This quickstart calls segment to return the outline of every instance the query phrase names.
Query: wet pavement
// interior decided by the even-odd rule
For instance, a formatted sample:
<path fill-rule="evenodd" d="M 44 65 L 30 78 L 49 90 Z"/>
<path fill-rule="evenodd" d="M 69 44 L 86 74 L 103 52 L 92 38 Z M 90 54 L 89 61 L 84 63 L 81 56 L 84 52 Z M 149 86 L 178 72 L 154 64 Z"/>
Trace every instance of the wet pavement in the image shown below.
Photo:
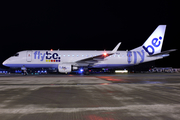
<path fill-rule="evenodd" d="M 86 76 L 80 75 L 38 75 L 34 76 L 30 75 L 29 76 L 11 75 L 0 75 L 0 120 L 72 120 L 137 120 L 141 119 L 150 120 L 179 120 L 180 116 L 180 73 L 153 73 L 144 74 L 99 74 Z"/>

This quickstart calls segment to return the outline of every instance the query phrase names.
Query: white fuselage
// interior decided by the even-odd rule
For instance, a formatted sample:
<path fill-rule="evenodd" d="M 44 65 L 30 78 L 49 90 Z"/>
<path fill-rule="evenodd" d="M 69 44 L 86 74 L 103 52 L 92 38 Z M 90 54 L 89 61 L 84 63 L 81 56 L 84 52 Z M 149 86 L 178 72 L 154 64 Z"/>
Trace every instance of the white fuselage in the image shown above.
<path fill-rule="evenodd" d="M 76 62 L 87 58 L 89 58 L 98 55 L 100 55 L 104 53 L 104 51 L 72 51 L 68 50 L 68 51 L 63 50 L 61 51 L 62 50 L 55 51 L 57 50 L 52 51 L 44 50 L 32 50 L 30 51 L 22 51 L 17 53 L 16 56 L 13 56 L 9 58 L 3 62 L 3 65 L 10 67 L 14 67 L 16 68 L 24 66 L 28 68 L 48 68 L 52 67 L 53 68 L 57 68 L 59 64 L 71 64 L 75 66 L 85 66 L 88 64 L 81 64 Z M 89 67 L 102 68 L 102 67 L 113 68 L 117 68 L 135 65 L 141 63 L 151 61 L 158 59 L 160 59 L 163 57 L 146 57 L 149 55 L 144 51 L 118 51 L 115 53 L 107 57 L 103 60 L 93 64 L 93 65 Z M 106 51 L 107 53 L 111 51 Z"/>

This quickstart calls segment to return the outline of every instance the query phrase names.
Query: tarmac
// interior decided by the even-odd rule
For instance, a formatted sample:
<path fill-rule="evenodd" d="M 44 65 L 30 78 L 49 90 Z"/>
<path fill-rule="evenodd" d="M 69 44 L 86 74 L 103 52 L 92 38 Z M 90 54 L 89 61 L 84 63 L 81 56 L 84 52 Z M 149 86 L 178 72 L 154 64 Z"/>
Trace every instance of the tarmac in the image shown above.
<path fill-rule="evenodd" d="M 88 76 L 86 75 L 76 75 L 72 74 L 64 75 L 59 74 L 55 75 L 30 75 L 26 76 L 16 75 L 0 75 L 0 120 L 180 120 L 180 73 L 130 73 L 128 74 L 93 74 Z"/>

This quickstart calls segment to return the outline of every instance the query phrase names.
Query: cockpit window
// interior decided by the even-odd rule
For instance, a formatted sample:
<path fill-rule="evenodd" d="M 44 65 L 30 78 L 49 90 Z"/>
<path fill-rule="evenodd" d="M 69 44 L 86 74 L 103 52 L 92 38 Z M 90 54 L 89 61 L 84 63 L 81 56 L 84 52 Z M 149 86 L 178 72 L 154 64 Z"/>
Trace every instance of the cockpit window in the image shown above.
<path fill-rule="evenodd" d="M 16 53 L 14 56 L 18 57 L 19 55 L 19 53 Z"/>

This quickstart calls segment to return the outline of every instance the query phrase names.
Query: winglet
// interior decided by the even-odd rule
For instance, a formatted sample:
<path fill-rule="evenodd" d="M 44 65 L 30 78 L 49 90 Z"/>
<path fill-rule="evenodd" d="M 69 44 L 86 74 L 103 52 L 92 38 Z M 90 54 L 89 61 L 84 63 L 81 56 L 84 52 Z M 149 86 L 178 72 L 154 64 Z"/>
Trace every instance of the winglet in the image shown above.
<path fill-rule="evenodd" d="M 112 53 L 116 53 L 121 43 L 120 41 L 116 46 L 111 52 Z"/>

